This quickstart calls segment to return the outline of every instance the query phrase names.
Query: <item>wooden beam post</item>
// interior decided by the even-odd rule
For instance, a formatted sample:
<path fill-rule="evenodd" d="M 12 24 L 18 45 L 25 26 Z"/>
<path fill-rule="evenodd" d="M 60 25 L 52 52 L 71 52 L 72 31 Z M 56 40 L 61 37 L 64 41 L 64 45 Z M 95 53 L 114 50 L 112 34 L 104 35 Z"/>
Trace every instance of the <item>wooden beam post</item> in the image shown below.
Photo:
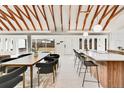
<path fill-rule="evenodd" d="M 61 22 L 61 29 L 63 32 L 63 21 L 62 10 L 62 5 L 60 5 L 60 10 Z"/>
<path fill-rule="evenodd" d="M 110 16 L 106 22 L 103 28 L 104 31 L 112 19 L 115 13 L 119 7 L 119 5 L 117 5 L 114 9 Z"/>
<path fill-rule="evenodd" d="M 53 5 L 49 6 L 51 5 L 47 6 L 49 7 L 50 12 L 52 16 L 53 21 L 55 30 L 55 32 L 57 28 L 56 27 L 55 19 L 54 15 L 54 11 L 53 7 L 54 9 Z"/>
<path fill-rule="evenodd" d="M 90 12 L 88 13 L 86 13 L 85 16 L 82 26 L 82 30 L 86 29 L 85 28 L 85 27 L 87 20 L 88 17 L 93 7 L 94 6 L 88 5 L 87 10 L 87 12 Z"/>
<path fill-rule="evenodd" d="M 69 7 L 69 28 L 68 28 L 70 32 L 71 20 L 71 4 Z"/>
<path fill-rule="evenodd" d="M 91 21 L 90 27 L 89 28 L 89 32 L 91 30 L 94 22 L 97 17 L 103 9 L 105 6 L 102 6 L 100 9 L 100 5 L 97 5 L 95 13 Z"/>
<path fill-rule="evenodd" d="M 76 21 L 76 31 L 77 29 L 79 19 L 80 13 L 82 6 L 83 5 L 79 5 L 77 16 Z"/>

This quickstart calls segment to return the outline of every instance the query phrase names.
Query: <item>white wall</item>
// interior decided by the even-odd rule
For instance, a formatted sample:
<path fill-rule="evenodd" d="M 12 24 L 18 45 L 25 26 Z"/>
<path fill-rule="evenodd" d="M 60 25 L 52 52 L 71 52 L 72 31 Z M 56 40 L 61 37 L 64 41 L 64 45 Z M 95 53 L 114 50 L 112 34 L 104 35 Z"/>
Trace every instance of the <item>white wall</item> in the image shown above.
<path fill-rule="evenodd" d="M 96 38 L 98 43 L 97 46 L 97 50 L 100 51 L 105 51 L 105 38 L 108 38 L 108 35 L 90 35 L 87 37 L 83 37 L 82 33 L 81 35 L 41 35 L 43 36 L 37 35 L 33 35 L 32 38 L 35 39 L 39 39 L 37 38 L 42 39 L 54 39 L 55 41 L 55 52 L 61 54 L 73 54 L 73 49 L 77 49 L 75 50 L 79 49 L 79 39 L 82 38 L 82 49 L 84 49 L 84 43 L 83 43 L 85 38 L 87 38 L 88 42 L 89 45 L 89 40 L 92 39 L 92 50 L 94 50 L 94 39 Z M 88 48 L 89 50 L 89 46 L 88 44 Z M 60 42 L 63 41 L 62 43 Z"/>
<path fill-rule="evenodd" d="M 110 49 L 117 49 L 118 46 L 122 46 L 124 49 L 124 29 L 120 29 L 122 30 L 118 30 L 114 31 L 115 30 L 111 31 L 110 42 Z"/>

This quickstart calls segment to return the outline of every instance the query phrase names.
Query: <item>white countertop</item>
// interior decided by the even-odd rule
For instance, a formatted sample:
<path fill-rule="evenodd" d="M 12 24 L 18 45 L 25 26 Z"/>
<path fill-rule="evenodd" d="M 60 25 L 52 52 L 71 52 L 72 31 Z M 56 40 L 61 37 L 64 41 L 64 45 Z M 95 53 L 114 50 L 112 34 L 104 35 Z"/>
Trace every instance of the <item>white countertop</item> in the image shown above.
<path fill-rule="evenodd" d="M 81 50 L 79 50 L 79 52 L 83 52 L 85 55 L 90 57 L 96 61 L 124 61 L 124 55 L 117 54 L 113 53 L 102 52 L 94 51 L 86 51 L 88 52 Z"/>

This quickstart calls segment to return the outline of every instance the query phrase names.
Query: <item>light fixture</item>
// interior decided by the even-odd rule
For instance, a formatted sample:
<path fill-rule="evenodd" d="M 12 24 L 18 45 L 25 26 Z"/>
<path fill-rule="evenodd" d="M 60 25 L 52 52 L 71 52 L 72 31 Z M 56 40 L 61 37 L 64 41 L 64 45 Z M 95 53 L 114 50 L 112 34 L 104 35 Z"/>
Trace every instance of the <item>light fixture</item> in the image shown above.
<path fill-rule="evenodd" d="M 50 39 L 50 41 L 54 41 L 54 39 Z"/>
<path fill-rule="evenodd" d="M 97 18 L 97 23 L 93 28 L 94 33 L 95 32 L 99 32 L 102 31 L 103 27 L 99 24 L 98 23 L 98 15 Z"/>
<path fill-rule="evenodd" d="M 84 31 L 86 32 L 83 32 L 83 36 L 86 37 L 88 36 L 88 32 Z"/>
<path fill-rule="evenodd" d="M 47 42 L 43 40 L 42 43 L 46 43 Z"/>
<path fill-rule="evenodd" d="M 102 27 L 100 24 L 98 24 L 94 26 L 93 30 L 94 32 L 98 32 L 102 31 L 103 28 Z"/>

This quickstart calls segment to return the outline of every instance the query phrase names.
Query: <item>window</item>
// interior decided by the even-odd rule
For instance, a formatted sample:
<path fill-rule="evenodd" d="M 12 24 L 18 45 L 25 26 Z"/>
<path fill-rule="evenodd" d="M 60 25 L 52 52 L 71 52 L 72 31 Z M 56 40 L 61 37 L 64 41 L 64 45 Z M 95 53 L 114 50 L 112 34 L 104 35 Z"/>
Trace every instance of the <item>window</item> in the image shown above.
<path fill-rule="evenodd" d="M 84 42 L 84 49 L 87 50 L 88 49 L 87 44 L 87 39 L 85 39 Z"/>
<path fill-rule="evenodd" d="M 90 39 L 89 42 L 89 49 L 92 49 L 92 39 Z"/>
<path fill-rule="evenodd" d="M 105 52 L 107 49 L 107 39 L 105 39 Z"/>
<path fill-rule="evenodd" d="M 79 41 L 79 49 L 82 49 L 82 38 L 80 38 Z"/>
<path fill-rule="evenodd" d="M 95 38 L 94 41 L 94 50 L 97 50 L 97 38 Z"/>

